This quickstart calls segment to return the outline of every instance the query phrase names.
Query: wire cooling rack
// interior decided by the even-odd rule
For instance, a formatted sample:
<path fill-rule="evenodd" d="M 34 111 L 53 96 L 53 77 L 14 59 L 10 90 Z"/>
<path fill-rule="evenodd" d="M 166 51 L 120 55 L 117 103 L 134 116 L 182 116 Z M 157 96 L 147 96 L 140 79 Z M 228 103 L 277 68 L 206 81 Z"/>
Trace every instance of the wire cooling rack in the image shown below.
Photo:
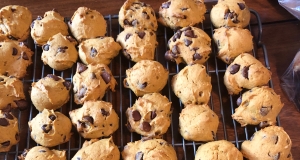
<path fill-rule="evenodd" d="M 249 139 L 254 132 L 258 130 L 258 126 L 253 126 L 241 127 L 236 121 L 232 120 L 231 116 L 237 106 L 235 102 L 239 96 L 231 96 L 227 94 L 227 90 L 223 83 L 223 78 L 227 65 L 215 57 L 217 50 L 217 46 L 212 42 L 212 51 L 211 56 L 206 64 L 207 71 L 212 80 L 212 91 L 209 105 L 214 112 L 219 116 L 220 122 L 217 133 L 217 140 L 225 139 L 231 141 L 239 150 L 242 142 Z M 171 78 L 185 66 L 184 64 L 177 65 L 173 62 L 167 62 L 164 58 L 164 54 L 167 49 L 167 43 L 169 39 L 175 32 L 160 25 L 157 32 L 157 40 L 159 44 L 156 50 L 156 60 L 165 66 L 169 71 L 169 79 L 166 87 L 162 90 L 162 94 L 168 97 L 172 104 L 173 112 L 171 116 L 172 120 L 171 126 L 163 137 L 167 141 L 172 144 L 176 151 L 178 159 L 192 160 L 198 147 L 203 143 L 199 142 L 187 141 L 182 138 L 178 130 L 179 115 L 183 107 L 180 101 L 175 95 L 171 89 Z M 108 91 L 103 99 L 105 101 L 111 102 L 120 119 L 119 129 L 113 135 L 113 139 L 115 143 L 121 151 L 128 142 L 133 141 L 140 140 L 141 136 L 135 133 L 129 132 L 125 125 L 127 121 L 125 112 L 128 107 L 132 106 L 137 98 L 132 91 L 123 87 L 123 81 L 126 77 L 125 70 L 132 67 L 134 63 L 128 60 L 120 53 L 112 62 L 109 66 L 118 84 L 115 92 Z M 42 49 L 34 44 L 32 39 L 28 39 L 28 45 L 34 51 L 33 64 L 27 69 L 28 73 L 23 80 L 25 92 L 27 100 L 30 100 L 29 91 L 31 88 L 31 83 L 35 82 L 49 74 L 54 74 L 62 77 L 66 80 L 72 82 L 72 77 L 75 73 L 76 69 L 76 65 L 69 69 L 62 72 L 56 71 L 47 66 L 42 63 L 41 58 Z M 20 142 L 11 148 L 10 152 L 4 153 L 0 153 L 0 159 L 11 160 L 15 159 L 26 149 L 33 147 L 37 145 L 31 138 L 27 122 L 39 113 L 32 104 L 30 108 L 24 111 L 13 111 L 14 115 L 19 119 L 20 137 Z M 256 11 L 251 10 L 251 23 L 248 27 L 254 37 L 254 47 L 252 54 L 262 62 L 269 70 L 270 68 L 268 61 L 267 51 L 264 44 L 261 42 L 262 28 L 260 17 Z M 65 143 L 53 148 L 53 149 L 66 150 L 67 159 L 71 159 L 80 148 L 85 140 L 77 133 L 73 126 L 72 132 L 74 133 L 69 142 Z M 109 15 L 105 17 L 107 24 L 107 36 L 111 36 L 115 38 L 122 30 L 118 23 L 118 15 Z M 73 102 L 73 93 L 71 90 L 70 95 L 70 101 L 62 107 L 59 111 L 68 116 L 68 111 L 81 107 Z M 204 30 L 211 38 L 214 29 L 209 19 L 209 12 L 205 13 L 206 19 L 203 24 L 197 26 Z M 270 81 L 268 86 L 273 87 L 272 81 Z M 280 125 L 279 119 L 277 117 L 277 125 Z"/>

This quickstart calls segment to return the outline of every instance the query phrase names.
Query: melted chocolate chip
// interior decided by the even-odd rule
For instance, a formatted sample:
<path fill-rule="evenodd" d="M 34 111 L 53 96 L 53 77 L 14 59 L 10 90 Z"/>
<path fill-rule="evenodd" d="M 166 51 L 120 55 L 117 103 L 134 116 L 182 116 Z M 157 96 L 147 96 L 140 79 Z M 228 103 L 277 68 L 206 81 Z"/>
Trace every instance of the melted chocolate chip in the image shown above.
<path fill-rule="evenodd" d="M 109 116 L 111 114 L 104 109 L 101 109 L 101 114 L 104 116 Z"/>
<path fill-rule="evenodd" d="M 22 111 L 28 108 L 28 106 L 29 106 L 27 101 L 23 99 L 15 101 L 14 101 L 16 104 L 19 110 Z"/>
<path fill-rule="evenodd" d="M 188 46 L 193 42 L 187 39 L 184 39 L 184 42 L 186 46 Z"/>
<path fill-rule="evenodd" d="M 241 106 L 240 105 L 242 101 L 242 96 L 240 96 L 237 100 L 236 102 L 237 106 Z"/>
<path fill-rule="evenodd" d="M 133 20 L 131 23 L 132 26 L 135 26 L 140 23 L 136 20 Z"/>
<path fill-rule="evenodd" d="M 130 25 L 131 23 L 126 19 L 122 22 L 126 25 Z"/>
<path fill-rule="evenodd" d="M 17 10 L 15 8 L 11 8 L 11 11 L 14 12 Z"/>
<path fill-rule="evenodd" d="M 151 130 L 151 126 L 149 122 L 143 122 L 142 125 L 142 130 L 146 132 L 149 132 Z"/>
<path fill-rule="evenodd" d="M 0 126 L 8 126 L 9 124 L 8 120 L 5 118 L 0 118 Z"/>
<path fill-rule="evenodd" d="M 169 8 L 170 4 L 171 6 L 171 1 L 163 3 L 161 7 L 166 9 Z"/>
<path fill-rule="evenodd" d="M 128 39 L 133 35 L 129 33 L 125 36 L 125 41 L 127 41 L 127 39 Z"/>
<path fill-rule="evenodd" d="M 4 147 L 8 147 L 10 145 L 10 141 L 4 141 L 6 142 L 2 142 L 1 145 Z"/>
<path fill-rule="evenodd" d="M 247 79 L 250 79 L 248 77 L 248 73 L 250 66 L 247 66 L 243 68 L 242 72 L 242 76 Z"/>
<path fill-rule="evenodd" d="M 151 114 L 151 119 L 153 120 L 157 115 L 155 111 L 152 111 Z"/>
<path fill-rule="evenodd" d="M 17 55 L 18 51 L 16 48 L 13 48 L 12 54 L 13 56 Z"/>
<path fill-rule="evenodd" d="M 165 54 L 165 59 L 169 61 L 175 61 L 176 58 L 178 58 L 178 56 L 179 55 L 175 54 L 169 50 L 169 52 L 168 50 Z"/>
<path fill-rule="evenodd" d="M 37 20 L 42 20 L 42 17 L 41 16 L 37 16 Z"/>
<path fill-rule="evenodd" d="M 172 53 L 176 54 L 180 54 L 179 49 L 177 45 L 175 45 L 173 46 L 171 52 L 172 50 Z"/>
<path fill-rule="evenodd" d="M 271 109 L 271 107 L 268 107 L 262 106 L 261 110 L 260 108 L 260 113 L 262 116 L 266 116 L 269 112 Z"/>
<path fill-rule="evenodd" d="M 27 60 L 29 60 L 29 58 L 26 53 L 27 52 L 22 52 L 21 55 L 22 59 Z"/>
<path fill-rule="evenodd" d="M 134 121 L 139 121 L 141 119 L 141 115 L 139 111 L 138 110 L 134 110 L 133 112 L 132 110 L 132 116 Z"/>
<path fill-rule="evenodd" d="M 140 38 L 143 39 L 146 33 L 143 31 L 141 32 L 139 32 L 137 33 Z"/>
<path fill-rule="evenodd" d="M 107 84 L 111 81 L 111 77 L 109 73 L 105 70 L 104 70 L 101 72 L 101 76 L 102 78 L 105 82 Z"/>
<path fill-rule="evenodd" d="M 50 45 L 48 44 L 44 44 L 42 47 L 42 48 L 44 51 L 48 51 L 50 47 Z"/>
<path fill-rule="evenodd" d="M 57 52 L 57 53 L 62 52 L 60 53 L 65 53 L 68 48 L 67 46 L 60 46 L 62 47 L 58 47 Z"/>
<path fill-rule="evenodd" d="M 57 118 L 56 117 L 55 115 L 49 115 L 49 117 L 48 118 L 53 121 Z"/>
<path fill-rule="evenodd" d="M 63 84 L 66 88 L 68 90 L 70 90 L 72 86 L 72 83 L 67 81 L 64 81 Z"/>
<path fill-rule="evenodd" d="M 94 124 L 94 121 L 93 117 L 89 116 L 84 116 L 83 119 L 83 121 L 88 122 L 92 124 Z M 102 113 L 102 110 L 101 111 Z"/>
<path fill-rule="evenodd" d="M 237 4 L 241 10 L 244 10 L 245 8 L 245 4 L 243 3 L 237 3 Z"/>
<path fill-rule="evenodd" d="M 198 60 L 202 59 L 202 56 L 200 54 L 196 53 L 193 55 L 193 60 L 196 61 L 194 60 Z"/>
<path fill-rule="evenodd" d="M 174 35 L 172 39 L 174 43 L 177 39 L 180 39 L 182 32 L 183 31 L 178 30 Z"/>
<path fill-rule="evenodd" d="M 141 89 L 143 89 L 147 87 L 147 82 L 145 82 L 141 84 L 138 84 L 138 87 Z"/>
<path fill-rule="evenodd" d="M 237 18 L 238 15 L 234 12 L 229 12 L 229 11 L 225 13 L 224 18 L 225 19 L 226 19 L 230 18 L 233 23 L 239 23 L 239 20 Z"/>
<path fill-rule="evenodd" d="M 83 72 L 89 68 L 85 65 L 81 63 L 77 62 L 77 71 L 79 74 Z"/>
<path fill-rule="evenodd" d="M 86 87 L 82 87 L 79 91 L 78 98 L 79 99 L 83 98 L 87 90 L 87 88 Z"/>
<path fill-rule="evenodd" d="M 52 129 L 52 125 L 50 124 L 43 124 L 45 125 L 41 125 L 43 126 L 41 127 L 44 132 L 47 133 Z"/>
<path fill-rule="evenodd" d="M 56 81 L 59 81 L 61 79 L 57 76 L 52 74 L 49 74 L 46 76 Z"/>
<path fill-rule="evenodd" d="M 143 155 L 144 155 L 142 151 L 138 151 L 140 152 L 137 152 L 135 156 L 135 160 L 143 160 Z"/>
<path fill-rule="evenodd" d="M 90 51 L 90 55 L 91 57 L 95 57 L 97 55 L 97 51 L 93 46 Z"/>
<path fill-rule="evenodd" d="M 195 35 L 193 30 L 186 30 L 184 33 L 185 36 L 192 38 L 196 38 L 198 36 Z"/>
<path fill-rule="evenodd" d="M 15 118 L 9 113 L 5 112 L 4 114 L 5 118 L 12 120 Z"/>
<path fill-rule="evenodd" d="M 234 74 L 238 72 L 240 68 L 240 65 L 236 64 L 234 64 L 230 66 L 229 71 L 231 74 Z"/>

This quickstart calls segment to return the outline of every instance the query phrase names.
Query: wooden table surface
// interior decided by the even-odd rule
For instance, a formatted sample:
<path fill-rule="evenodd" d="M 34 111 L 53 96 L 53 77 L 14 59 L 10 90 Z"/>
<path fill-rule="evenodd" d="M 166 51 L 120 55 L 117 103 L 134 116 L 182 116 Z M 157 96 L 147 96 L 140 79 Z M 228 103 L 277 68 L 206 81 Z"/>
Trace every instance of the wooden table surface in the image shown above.
<path fill-rule="evenodd" d="M 300 114 L 296 109 L 294 105 L 289 101 L 287 96 L 283 92 L 280 86 L 280 78 L 291 62 L 296 53 L 300 47 L 300 22 L 279 5 L 277 0 L 246 0 L 246 4 L 251 8 L 257 11 L 260 15 L 262 20 L 263 28 L 262 42 L 265 44 L 268 52 L 275 92 L 280 95 L 282 100 L 285 105 L 280 114 L 281 125 L 292 139 L 292 153 L 295 160 L 300 159 Z M 85 6 L 100 11 L 103 15 L 112 14 L 118 14 L 119 9 L 125 1 L 123 0 L 68 0 L 50 0 L 46 1 L 26 0 L 2 0 L 0 6 L 1 7 L 6 5 L 15 4 L 26 6 L 32 13 L 34 18 L 38 15 L 43 15 L 44 12 L 56 8 L 64 17 L 70 17 L 78 7 Z M 164 0 L 147 0 L 148 5 L 149 3 L 157 12 L 159 7 Z M 207 8 L 211 10 L 212 3 L 207 4 Z"/>

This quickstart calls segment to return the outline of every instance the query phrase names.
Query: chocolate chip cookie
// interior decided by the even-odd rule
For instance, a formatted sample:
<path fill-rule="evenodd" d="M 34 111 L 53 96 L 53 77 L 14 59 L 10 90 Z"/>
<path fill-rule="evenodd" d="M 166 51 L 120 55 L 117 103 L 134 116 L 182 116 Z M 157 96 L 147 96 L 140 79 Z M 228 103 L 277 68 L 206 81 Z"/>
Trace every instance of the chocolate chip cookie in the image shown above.
<path fill-rule="evenodd" d="M 142 136 L 149 137 L 159 137 L 165 133 L 166 133 L 170 125 L 171 121 L 170 117 L 171 113 L 171 103 L 168 98 L 158 93 L 148 93 L 150 94 L 146 94 L 142 97 L 138 98 L 133 106 L 127 109 L 126 114 L 128 121 L 126 125 L 131 132 L 135 132 L 142 135 Z"/>
<path fill-rule="evenodd" d="M 207 104 L 210 98 L 212 86 L 211 83 L 211 78 L 206 72 L 206 67 L 200 64 L 193 64 L 195 65 L 190 65 L 185 67 L 177 74 L 173 76 L 171 84 L 172 89 L 177 97 L 179 98 L 184 105 L 192 104 L 196 104 L 200 105 Z"/>
<path fill-rule="evenodd" d="M 256 125 L 260 123 L 262 123 L 265 125 L 276 125 L 276 118 L 279 113 L 281 110 L 284 104 L 280 101 L 280 96 L 275 93 L 273 89 L 266 86 L 262 86 L 264 87 L 256 87 L 244 93 L 243 94 L 242 96 L 238 98 L 237 103 L 239 107 L 235 109 L 235 112 L 232 116 L 232 118 L 239 122 L 242 126 L 245 126 L 249 124 L 252 125 Z"/>
<path fill-rule="evenodd" d="M 250 13 L 249 9 L 243 0 L 219 0 L 217 4 L 213 6 L 213 7 L 210 13 L 210 18 L 213 25 L 217 28 L 225 26 L 230 27 L 235 27 L 244 28 L 249 24 L 250 20 Z"/>
<path fill-rule="evenodd" d="M 247 53 L 241 53 L 227 68 L 224 77 L 224 83 L 227 89 L 229 94 L 238 94 L 243 88 L 250 89 L 254 88 L 255 87 L 264 85 L 268 83 L 271 77 L 271 72 L 259 61 L 251 55 Z"/>
<path fill-rule="evenodd" d="M 120 43 L 115 42 L 113 38 L 111 37 L 98 37 L 100 38 L 95 38 L 86 40 L 80 43 L 79 47 L 78 45 L 79 51 L 79 56 L 82 62 L 86 64 L 93 64 L 102 63 L 106 65 L 110 64 L 113 58 L 117 56 L 122 48 L 119 44 Z"/>
<path fill-rule="evenodd" d="M 43 78 L 36 82 L 33 82 L 32 85 L 31 96 L 31 100 L 36 109 L 40 111 L 43 111 L 43 109 L 51 109 L 55 110 L 61 107 L 66 103 L 69 101 L 69 92 L 72 87 L 71 82 L 66 81 L 61 77 L 55 75 L 49 74 L 47 76 Z"/>
<path fill-rule="evenodd" d="M 253 43 L 252 39 L 253 37 L 248 29 L 244 29 L 235 27 L 230 28 L 224 27 L 220 27 L 222 28 L 216 29 L 214 31 L 213 38 L 216 44 L 217 44 L 218 50 L 217 57 L 229 65 L 239 54 L 247 52 L 251 52 L 253 48 Z"/>
<path fill-rule="evenodd" d="M 32 63 L 31 56 L 32 58 L 33 52 L 22 42 L 15 41 L 9 40 L 1 42 L 0 43 L 0 74 L 9 76 L 13 76 L 17 78 L 23 78 L 26 74 L 27 67 Z"/>
<path fill-rule="evenodd" d="M 140 159 L 147 160 L 153 159 L 160 160 L 177 160 L 176 152 L 175 151 L 173 147 L 164 140 L 162 139 L 150 139 L 148 140 L 141 140 L 127 143 L 127 144 L 122 152 L 122 156 L 123 160 L 134 160 L 132 159 L 138 160 L 142 160 Z"/>
<path fill-rule="evenodd" d="M 95 10 L 85 7 L 79 7 L 74 13 L 71 19 L 68 23 L 71 32 L 74 37 L 80 42 L 86 39 L 95 38 L 100 36 L 104 36 L 106 33 L 106 29 L 107 25 L 105 20 L 101 13 Z"/>
<path fill-rule="evenodd" d="M 12 77 L 13 76 L 8 77 L 1 75 L 0 76 L 0 110 L 2 110 L 8 112 L 12 110 L 10 109 L 17 108 L 20 110 L 23 110 L 27 108 L 28 106 L 25 95 L 23 89 L 23 83 L 19 79 Z"/>
<path fill-rule="evenodd" d="M 241 152 L 231 143 L 225 140 L 218 140 L 220 141 L 209 142 L 198 147 L 195 157 L 195 160 L 237 160 L 243 160 L 243 156 Z"/>
<path fill-rule="evenodd" d="M 68 35 L 68 27 L 66 23 L 64 21 L 64 17 L 63 17 L 55 10 L 51 10 L 53 11 L 49 11 L 45 12 L 44 17 L 38 16 L 37 19 L 32 22 L 31 27 L 31 35 L 36 44 L 41 46 L 45 44 L 46 44 L 49 39 L 50 38 L 58 33 L 60 33 L 65 36 Z"/>
<path fill-rule="evenodd" d="M 157 30 L 158 24 L 157 26 L 157 21 L 154 10 L 153 9 L 150 5 L 143 2 L 141 2 L 137 0 L 127 0 L 123 5 L 120 10 L 119 13 L 119 22 L 120 26 L 124 28 L 127 27 L 133 27 L 143 29 L 149 29 L 155 31 Z"/>
<path fill-rule="evenodd" d="M 9 112 L 5 112 L 0 110 L 0 152 L 7 152 L 10 150 L 12 146 L 16 145 L 19 141 L 20 140 L 19 133 L 18 119 Z"/>
<path fill-rule="evenodd" d="M 138 62 L 133 66 L 133 67 L 126 70 L 126 75 L 128 77 L 124 79 L 123 83 L 125 88 L 129 88 L 134 92 L 136 96 L 142 96 L 147 93 L 150 93 L 159 92 L 163 89 L 167 82 L 169 73 L 159 62 L 150 60 L 142 60 Z"/>
<path fill-rule="evenodd" d="M 109 136 L 117 130 L 119 126 L 119 118 L 114 109 L 111 103 L 102 101 L 86 101 L 82 107 L 78 109 L 73 110 L 69 112 L 70 117 L 73 124 L 81 136 L 85 138 L 94 138 L 107 137 Z"/>
<path fill-rule="evenodd" d="M 181 111 L 179 119 L 179 131 L 183 138 L 190 141 L 211 141 L 216 140 L 216 133 L 218 128 L 219 122 L 218 116 L 217 116 L 215 112 L 210 109 L 208 105 L 204 104 L 205 105 L 199 105 L 189 104 Z"/>
<path fill-rule="evenodd" d="M 77 68 L 76 73 L 73 78 L 73 82 L 74 88 L 73 87 L 74 95 L 74 99 L 75 103 L 79 104 L 83 104 L 85 101 L 94 100 L 101 100 L 106 92 L 108 88 L 114 91 L 115 86 L 117 83 L 109 68 L 106 65 L 102 64 L 93 64 L 87 65 L 87 66 L 78 62 L 77 64 Z"/>
<path fill-rule="evenodd" d="M 211 38 L 202 30 L 198 28 L 194 27 L 186 27 L 179 30 L 172 36 L 168 42 L 168 46 L 170 49 L 165 54 L 165 58 L 170 61 L 174 61 L 178 64 L 183 62 L 188 64 L 188 65 L 197 63 L 201 64 L 205 63 L 208 59 L 211 52 Z"/>
<path fill-rule="evenodd" d="M 292 144 L 291 140 L 289 136 L 284 130 L 282 127 L 274 126 L 270 126 L 258 131 L 254 133 L 250 140 L 242 142 L 241 151 L 244 157 L 248 159 L 274 160 L 284 159 L 285 160 L 292 160 L 291 148 Z"/>
<path fill-rule="evenodd" d="M 162 4 L 159 9 L 159 17 L 158 21 L 164 25 L 173 29 L 176 29 L 189 26 L 193 26 L 198 23 L 200 23 L 205 19 L 204 15 L 206 11 L 206 6 L 205 8 L 204 0 L 169 0 L 166 2 L 162 3 Z"/>
<path fill-rule="evenodd" d="M 44 44 L 42 48 L 43 50 L 41 58 L 45 65 L 49 65 L 52 68 L 56 70 L 61 71 L 72 67 L 75 62 L 76 62 L 78 57 L 78 53 L 75 46 L 77 44 L 76 40 L 69 36 L 65 36 L 60 33 L 58 33 L 50 38 L 47 42 L 48 43 Z"/>
<path fill-rule="evenodd" d="M 51 151 L 49 148 L 41 146 L 36 146 L 28 150 L 26 148 L 20 156 L 18 156 L 18 159 L 20 160 L 66 160 L 66 151 L 62 150 L 63 151 L 52 149 Z"/>
<path fill-rule="evenodd" d="M 156 45 L 157 47 L 156 35 L 153 31 L 149 30 L 139 29 L 131 27 L 127 27 L 118 35 L 117 40 L 121 45 L 123 49 L 123 53 L 126 58 L 132 61 L 137 62 L 141 61 L 142 60 L 152 60 L 154 59 L 155 51 Z"/>
<path fill-rule="evenodd" d="M 32 19 L 32 14 L 28 9 L 28 8 L 23 6 L 17 5 L 9 5 L 0 9 L 0 15 L 1 19 L 0 26 L 0 41 L 2 41 L 6 39 L 10 39 L 19 41 L 23 41 L 26 40 L 29 34 L 30 30 L 30 26 Z"/>
<path fill-rule="evenodd" d="M 31 133 L 30 134 L 32 139 L 37 143 L 43 146 L 48 147 L 52 147 L 63 143 L 68 142 L 72 134 L 71 131 L 72 125 L 70 119 L 63 114 L 59 112 L 55 112 L 52 110 L 44 109 L 41 113 L 37 114 L 32 120 L 28 122 L 28 125 Z"/>
<path fill-rule="evenodd" d="M 97 139 L 92 139 L 89 141 L 86 140 L 83 145 L 81 149 L 76 153 L 72 159 L 73 160 L 94 160 L 96 156 L 98 160 L 119 160 L 120 158 L 120 152 L 118 148 L 114 143 L 112 137 L 108 138 L 99 140 Z"/>

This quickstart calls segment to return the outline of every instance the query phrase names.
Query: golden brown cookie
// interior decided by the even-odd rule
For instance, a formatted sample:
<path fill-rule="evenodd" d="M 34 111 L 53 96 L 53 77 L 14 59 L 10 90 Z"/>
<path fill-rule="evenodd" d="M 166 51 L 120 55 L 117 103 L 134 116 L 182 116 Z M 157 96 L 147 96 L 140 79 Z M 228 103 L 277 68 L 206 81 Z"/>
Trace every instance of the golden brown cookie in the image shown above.
<path fill-rule="evenodd" d="M 20 160 L 66 160 L 66 151 L 62 150 L 63 151 L 52 149 L 51 151 L 49 148 L 41 146 L 36 146 L 28 150 L 26 148 L 20 156 L 18 156 L 18 159 Z"/>
<path fill-rule="evenodd" d="M 86 39 L 95 38 L 106 35 L 106 29 L 107 25 L 105 20 L 101 13 L 95 10 L 85 7 L 79 7 L 74 13 L 71 19 L 68 23 L 71 32 L 74 37 L 80 42 Z"/>
<path fill-rule="evenodd" d="M 79 104 L 83 104 L 85 101 L 94 100 L 101 100 L 106 92 L 108 88 L 114 91 L 115 86 L 117 83 L 109 68 L 106 65 L 102 64 L 87 65 L 87 66 L 78 62 L 77 64 L 77 68 L 76 73 L 73 78 L 73 82 L 74 88 L 73 87 L 74 95 L 74 99 L 75 103 Z"/>
<path fill-rule="evenodd" d="M 65 36 L 68 35 L 68 27 L 66 23 L 64 21 L 64 17 L 61 16 L 57 11 L 54 10 L 50 11 L 46 11 L 43 18 L 39 16 L 38 15 L 37 19 L 32 22 L 31 27 L 31 35 L 36 44 L 42 46 L 40 45 L 44 45 L 49 39 L 50 38 L 58 33 L 60 33 Z"/>
<path fill-rule="evenodd" d="M 4 112 L 0 110 L 0 152 L 8 152 L 11 148 L 11 147 L 15 145 L 19 142 L 20 138 L 19 133 L 18 119 L 9 112 Z"/>
<path fill-rule="evenodd" d="M 227 68 L 224 77 L 224 83 L 227 89 L 229 94 L 238 94 L 243 88 L 250 89 L 254 88 L 255 87 L 264 85 L 268 83 L 271 77 L 271 72 L 259 61 L 251 55 L 247 53 L 241 53 Z"/>

